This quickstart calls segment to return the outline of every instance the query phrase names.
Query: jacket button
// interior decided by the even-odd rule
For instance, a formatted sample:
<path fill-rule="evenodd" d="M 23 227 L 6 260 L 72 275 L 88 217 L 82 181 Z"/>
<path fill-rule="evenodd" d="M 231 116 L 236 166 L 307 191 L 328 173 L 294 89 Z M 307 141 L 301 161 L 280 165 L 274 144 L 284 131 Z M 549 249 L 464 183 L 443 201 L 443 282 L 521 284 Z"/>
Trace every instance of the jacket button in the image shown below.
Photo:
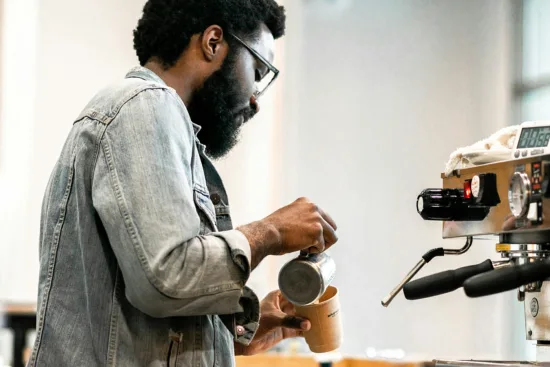
<path fill-rule="evenodd" d="M 238 336 L 243 336 L 245 333 L 245 329 L 244 327 L 239 325 L 239 326 L 236 327 L 236 331 Z"/>
<path fill-rule="evenodd" d="M 210 195 L 210 197 L 214 205 L 218 205 L 221 201 L 221 198 L 219 194 L 215 193 L 214 193 Z"/>

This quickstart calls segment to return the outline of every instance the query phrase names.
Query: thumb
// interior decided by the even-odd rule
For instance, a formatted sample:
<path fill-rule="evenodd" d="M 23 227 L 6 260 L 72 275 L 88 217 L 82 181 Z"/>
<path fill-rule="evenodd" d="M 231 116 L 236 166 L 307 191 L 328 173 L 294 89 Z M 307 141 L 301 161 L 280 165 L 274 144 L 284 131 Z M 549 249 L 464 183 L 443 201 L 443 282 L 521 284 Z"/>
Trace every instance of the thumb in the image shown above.
<path fill-rule="evenodd" d="M 280 324 L 280 326 L 287 328 L 294 329 L 302 331 L 307 331 L 311 328 L 311 324 L 310 321 L 304 318 L 296 316 L 284 314 L 285 313 L 281 313 Z"/>

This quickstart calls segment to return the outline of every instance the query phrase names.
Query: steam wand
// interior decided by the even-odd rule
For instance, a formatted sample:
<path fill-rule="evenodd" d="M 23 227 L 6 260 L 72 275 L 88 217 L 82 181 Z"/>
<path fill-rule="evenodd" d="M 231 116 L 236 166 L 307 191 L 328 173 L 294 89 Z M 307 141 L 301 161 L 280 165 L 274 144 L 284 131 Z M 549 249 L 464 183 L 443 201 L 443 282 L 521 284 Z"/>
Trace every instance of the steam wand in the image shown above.
<path fill-rule="evenodd" d="M 459 255 L 463 254 L 469 250 L 472 245 L 473 241 L 473 237 L 467 237 L 465 245 L 460 249 L 452 249 L 436 248 L 429 251 L 421 257 L 422 258 L 415 266 L 397 286 L 393 289 L 391 293 L 384 298 L 381 302 L 384 307 L 387 307 L 408 282 L 428 263 L 434 258 L 437 257 L 447 255 Z"/>

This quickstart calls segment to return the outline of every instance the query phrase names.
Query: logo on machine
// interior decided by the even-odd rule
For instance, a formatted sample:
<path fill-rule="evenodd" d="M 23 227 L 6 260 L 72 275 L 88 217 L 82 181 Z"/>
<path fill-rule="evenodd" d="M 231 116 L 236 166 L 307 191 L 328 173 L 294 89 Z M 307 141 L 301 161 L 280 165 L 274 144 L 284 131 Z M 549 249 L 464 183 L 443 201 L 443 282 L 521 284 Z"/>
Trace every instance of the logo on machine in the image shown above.
<path fill-rule="evenodd" d="M 539 309 L 539 304 L 537 299 L 535 298 L 533 298 L 530 303 L 530 310 L 532 317 L 536 317 L 538 315 Z"/>

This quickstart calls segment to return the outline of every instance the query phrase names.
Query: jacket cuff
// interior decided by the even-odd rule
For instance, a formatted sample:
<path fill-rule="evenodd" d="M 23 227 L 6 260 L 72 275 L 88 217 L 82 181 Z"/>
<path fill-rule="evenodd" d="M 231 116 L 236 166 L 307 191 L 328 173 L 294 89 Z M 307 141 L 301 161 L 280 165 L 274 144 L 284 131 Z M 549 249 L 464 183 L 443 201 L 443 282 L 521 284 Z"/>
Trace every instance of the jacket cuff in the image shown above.
<path fill-rule="evenodd" d="M 243 272 L 245 282 L 243 284 L 248 280 L 251 272 L 251 249 L 248 240 L 244 234 L 237 230 L 231 230 L 210 234 L 222 238 L 227 244 L 230 249 L 230 253 L 233 261 Z"/>
<path fill-rule="evenodd" d="M 253 339 L 259 326 L 260 312 L 260 303 L 258 298 L 254 292 L 248 287 L 244 287 L 242 296 L 239 302 L 244 312 L 228 315 L 220 316 L 221 320 L 233 336 L 236 342 L 243 345 L 249 345 Z"/>

